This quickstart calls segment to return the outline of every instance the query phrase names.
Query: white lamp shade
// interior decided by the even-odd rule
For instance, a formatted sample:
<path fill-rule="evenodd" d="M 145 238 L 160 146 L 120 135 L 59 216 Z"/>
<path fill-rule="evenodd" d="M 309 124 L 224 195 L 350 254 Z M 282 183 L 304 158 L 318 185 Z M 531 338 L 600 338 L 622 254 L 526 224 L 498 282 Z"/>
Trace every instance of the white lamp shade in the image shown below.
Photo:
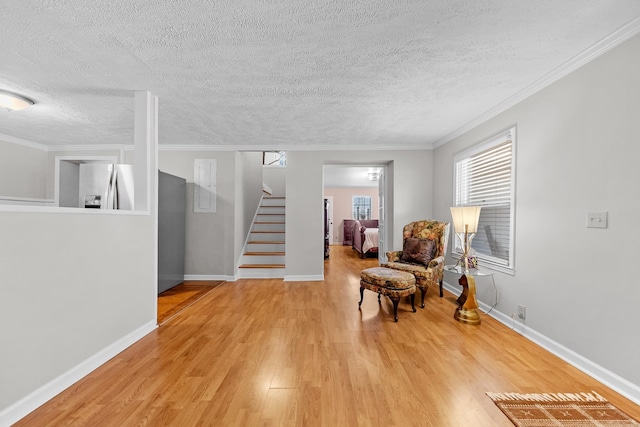
<path fill-rule="evenodd" d="M 455 232 L 461 233 L 465 232 L 465 226 L 466 224 L 468 233 L 476 233 L 480 215 L 481 207 L 477 206 L 466 206 L 462 207 L 450 207 Z"/>
<path fill-rule="evenodd" d="M 0 90 L 0 107 L 7 109 L 11 111 L 17 111 L 22 110 L 34 104 L 33 101 L 25 97 L 9 92 Z"/>

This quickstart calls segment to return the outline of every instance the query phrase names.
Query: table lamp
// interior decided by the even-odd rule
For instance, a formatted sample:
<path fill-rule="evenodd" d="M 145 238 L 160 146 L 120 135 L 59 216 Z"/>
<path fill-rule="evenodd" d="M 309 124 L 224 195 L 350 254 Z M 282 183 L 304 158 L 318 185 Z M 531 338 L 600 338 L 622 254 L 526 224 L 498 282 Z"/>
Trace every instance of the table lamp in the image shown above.
<path fill-rule="evenodd" d="M 455 232 L 461 240 L 463 252 L 462 259 L 465 273 L 469 273 L 469 255 L 471 247 L 471 242 L 477 231 L 481 207 L 479 206 L 466 206 L 462 207 L 450 207 Z"/>

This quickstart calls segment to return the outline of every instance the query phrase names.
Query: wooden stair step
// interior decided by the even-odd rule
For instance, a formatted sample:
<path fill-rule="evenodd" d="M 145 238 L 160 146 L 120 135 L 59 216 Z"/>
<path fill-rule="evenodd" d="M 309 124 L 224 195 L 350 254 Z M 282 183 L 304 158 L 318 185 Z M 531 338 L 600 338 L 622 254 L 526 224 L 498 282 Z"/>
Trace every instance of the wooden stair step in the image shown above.
<path fill-rule="evenodd" d="M 244 255 L 253 256 L 284 256 L 286 252 L 265 252 L 253 251 L 251 252 L 245 252 Z"/>
<path fill-rule="evenodd" d="M 285 268 L 285 264 L 244 264 L 239 267 L 240 268 Z"/>
<path fill-rule="evenodd" d="M 264 197 L 264 199 L 284 199 L 287 197 L 283 196 L 272 196 L 268 197 Z"/>

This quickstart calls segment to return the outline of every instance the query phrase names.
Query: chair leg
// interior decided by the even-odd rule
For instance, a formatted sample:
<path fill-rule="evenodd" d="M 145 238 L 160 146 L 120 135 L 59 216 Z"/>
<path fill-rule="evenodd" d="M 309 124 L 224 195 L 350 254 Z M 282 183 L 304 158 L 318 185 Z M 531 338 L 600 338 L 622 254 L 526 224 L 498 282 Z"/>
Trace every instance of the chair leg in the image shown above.
<path fill-rule="evenodd" d="M 397 310 L 399 301 L 400 298 L 389 298 L 392 299 L 394 311 L 394 321 L 397 322 L 398 322 Z"/>
<path fill-rule="evenodd" d="M 380 305 L 381 301 L 381 295 L 382 294 L 378 293 L 378 302 Z"/>
<path fill-rule="evenodd" d="M 410 295 L 411 305 L 413 312 L 416 312 L 416 309 L 414 304 L 415 300 L 415 293 Z"/>
<path fill-rule="evenodd" d="M 360 296 L 361 296 L 360 300 L 358 304 L 360 310 L 361 305 L 363 301 L 364 287 L 361 286 L 360 289 Z"/>
<path fill-rule="evenodd" d="M 443 296 L 443 280 L 440 280 L 439 283 L 439 292 L 441 299 Z"/>
<path fill-rule="evenodd" d="M 420 307 L 423 308 L 425 307 L 424 300 L 425 300 L 426 288 L 424 287 L 422 287 L 420 288 L 421 292 L 421 303 Z"/>

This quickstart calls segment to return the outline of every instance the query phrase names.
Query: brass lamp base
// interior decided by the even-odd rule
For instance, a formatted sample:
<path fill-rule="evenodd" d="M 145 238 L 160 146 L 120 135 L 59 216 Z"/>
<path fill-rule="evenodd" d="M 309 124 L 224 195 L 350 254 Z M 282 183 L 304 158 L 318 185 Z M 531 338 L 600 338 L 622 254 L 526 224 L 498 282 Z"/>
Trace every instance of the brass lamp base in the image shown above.
<path fill-rule="evenodd" d="M 474 277 L 470 275 L 468 276 L 464 274 L 459 278 L 459 284 L 464 288 L 457 300 L 458 306 L 454 314 L 454 319 L 466 324 L 476 325 L 481 323 L 479 315 L 477 311 L 478 306 L 476 298 L 476 286 Z"/>
<path fill-rule="evenodd" d="M 463 323 L 468 324 L 476 325 L 481 323 L 480 316 L 475 309 L 468 310 L 463 308 L 457 308 L 454 314 L 454 319 L 455 319 Z"/>

